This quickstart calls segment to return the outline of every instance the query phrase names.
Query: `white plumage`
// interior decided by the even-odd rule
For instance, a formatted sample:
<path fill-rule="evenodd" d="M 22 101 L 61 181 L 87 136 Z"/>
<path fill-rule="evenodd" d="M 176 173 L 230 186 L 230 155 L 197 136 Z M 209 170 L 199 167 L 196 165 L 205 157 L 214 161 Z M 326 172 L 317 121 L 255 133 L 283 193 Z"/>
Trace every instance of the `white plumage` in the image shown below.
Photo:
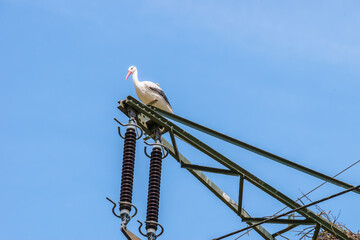
<path fill-rule="evenodd" d="M 148 81 L 144 81 L 140 82 L 138 79 L 138 72 L 136 67 L 135 66 L 131 66 L 128 70 L 128 75 L 127 73 L 126 79 L 132 74 L 133 81 L 135 86 L 136 93 L 139 99 L 145 104 L 154 106 L 168 112 L 173 113 L 173 111 L 168 99 L 161 88 L 160 89 L 159 84 Z"/>

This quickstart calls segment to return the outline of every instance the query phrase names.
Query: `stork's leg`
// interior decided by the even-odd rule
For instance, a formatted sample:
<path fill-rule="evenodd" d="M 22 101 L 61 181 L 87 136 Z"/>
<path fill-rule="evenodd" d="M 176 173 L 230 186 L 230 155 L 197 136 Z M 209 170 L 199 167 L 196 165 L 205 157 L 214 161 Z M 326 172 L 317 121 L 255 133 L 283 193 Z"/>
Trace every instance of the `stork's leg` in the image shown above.
<path fill-rule="evenodd" d="M 157 101 L 158 103 L 158 99 L 157 98 L 155 99 L 146 105 L 152 105 L 156 103 Z M 166 131 L 165 130 L 165 127 L 164 127 L 159 130 L 162 132 Z"/>

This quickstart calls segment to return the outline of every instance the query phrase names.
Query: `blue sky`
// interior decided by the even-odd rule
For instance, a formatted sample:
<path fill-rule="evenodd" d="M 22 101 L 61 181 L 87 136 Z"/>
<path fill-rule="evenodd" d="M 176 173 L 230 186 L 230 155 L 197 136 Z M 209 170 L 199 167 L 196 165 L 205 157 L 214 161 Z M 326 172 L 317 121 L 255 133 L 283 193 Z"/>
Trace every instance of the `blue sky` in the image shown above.
<path fill-rule="evenodd" d="M 89 1 L 1 0 L 0 5 L 0 106 L 3 114 L 0 120 L 0 238 L 10 240 L 45 239 L 122 239 L 118 220 L 111 215 L 111 206 L 104 198 L 119 199 L 120 174 L 123 141 L 117 136 L 115 117 L 125 122 L 126 118 L 116 109 L 117 101 L 135 93 L 133 83 L 124 79 L 130 65 L 138 66 L 140 80 L 149 80 L 160 83 L 177 114 L 326 174 L 334 175 L 360 158 L 360 114 L 359 110 L 360 66 L 360 3 L 356 1 L 220 1 Z M 246 226 L 240 219 L 170 157 L 164 161 L 159 222 L 165 226 L 164 239 L 209 239 Z M 294 199 L 322 182 L 319 180 L 199 133 L 190 131 L 234 161 Z M 359 196 L 352 192 L 320 205 L 323 209 L 330 210 L 336 215 L 341 211 L 339 220 L 356 232 L 359 228 Z M 148 170 L 149 164 L 142 151 L 143 144 L 138 142 L 135 175 L 134 203 L 139 207 L 138 219 L 145 220 Z M 244 207 L 252 216 L 259 217 L 272 214 L 283 206 L 246 182 L 245 186 Z M 180 150 L 190 160 L 200 165 L 219 166 L 210 159 L 185 144 L 180 144 Z M 235 200 L 238 178 L 207 174 Z M 338 177 L 342 180 L 358 186 L 360 166 L 358 165 Z M 342 190 L 328 184 L 309 196 L 314 200 Z M 265 228 L 271 232 L 279 230 L 281 226 L 266 224 Z M 241 239 L 261 239 L 255 232 Z M 128 227 L 135 232 L 138 225 L 133 220 Z M 296 232 L 285 235 L 296 240 Z"/>

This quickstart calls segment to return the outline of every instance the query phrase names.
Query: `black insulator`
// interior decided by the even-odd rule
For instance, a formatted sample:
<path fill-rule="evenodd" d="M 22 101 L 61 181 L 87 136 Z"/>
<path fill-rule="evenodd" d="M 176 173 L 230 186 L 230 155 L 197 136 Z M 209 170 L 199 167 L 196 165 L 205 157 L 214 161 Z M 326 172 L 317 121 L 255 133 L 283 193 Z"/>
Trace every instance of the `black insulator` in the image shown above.
<path fill-rule="evenodd" d="M 135 129 L 131 128 L 127 128 L 125 135 L 124 149 L 123 153 L 122 174 L 121 182 L 120 201 L 123 202 L 127 202 L 132 203 L 133 180 L 134 172 L 135 155 L 136 141 L 136 136 Z M 120 206 L 120 210 L 124 209 L 131 210 L 131 206 L 127 204 L 121 203 Z"/>
<path fill-rule="evenodd" d="M 149 181 L 148 191 L 147 210 L 147 216 L 146 220 L 149 221 L 158 222 L 159 203 L 160 193 L 161 174 L 162 162 L 162 153 L 161 148 L 156 147 L 152 149 L 151 156 L 150 164 Z M 146 223 L 146 229 L 152 228 L 153 229 L 157 230 L 157 224 L 151 223 Z"/>

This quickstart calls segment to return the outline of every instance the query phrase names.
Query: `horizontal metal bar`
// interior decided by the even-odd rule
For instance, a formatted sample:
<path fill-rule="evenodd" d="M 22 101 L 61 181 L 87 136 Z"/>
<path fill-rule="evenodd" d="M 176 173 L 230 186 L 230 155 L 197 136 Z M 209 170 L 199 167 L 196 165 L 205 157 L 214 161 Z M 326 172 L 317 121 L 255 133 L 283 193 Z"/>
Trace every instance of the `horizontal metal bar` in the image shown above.
<path fill-rule="evenodd" d="M 279 201 L 283 203 L 292 209 L 296 209 L 302 207 L 302 206 L 291 199 L 279 191 L 255 176 L 235 163 L 190 134 L 185 131 L 158 114 L 148 107 L 139 102 L 135 99 L 131 97 L 127 97 L 126 103 L 140 112 L 158 124 L 168 129 L 172 128 L 175 134 L 180 138 L 201 151 L 228 168 L 238 172 L 244 176 L 248 181 Z M 349 239 L 343 231 L 339 227 L 335 226 L 331 223 L 308 209 L 300 209 L 296 212 L 298 212 L 305 217 L 313 220 L 318 223 L 326 230 L 330 232 L 336 236 L 342 239 Z"/>
<path fill-rule="evenodd" d="M 280 163 L 308 174 L 320 179 L 324 180 L 328 182 L 347 189 L 353 187 L 352 185 L 341 181 L 306 167 L 296 163 L 289 160 L 266 151 L 246 143 L 211 129 L 196 123 L 189 120 L 168 112 L 162 110 L 155 107 L 150 107 L 155 111 L 166 117 L 185 125 L 205 133 L 240 147 Z M 353 191 L 360 194 L 360 190 Z"/>
<path fill-rule="evenodd" d="M 267 221 L 267 223 L 285 224 L 293 224 L 310 225 L 315 225 L 315 222 L 311 220 L 301 219 L 275 219 Z M 243 218 L 242 221 L 245 222 L 250 222 L 255 223 L 263 221 L 267 219 L 268 218 Z"/>
<path fill-rule="evenodd" d="M 238 173 L 231 170 L 216 168 L 205 166 L 190 164 L 182 164 L 181 167 L 182 168 L 197 170 L 203 171 L 205 172 L 209 172 L 213 173 L 222 174 L 234 176 L 238 176 L 239 175 Z"/>

